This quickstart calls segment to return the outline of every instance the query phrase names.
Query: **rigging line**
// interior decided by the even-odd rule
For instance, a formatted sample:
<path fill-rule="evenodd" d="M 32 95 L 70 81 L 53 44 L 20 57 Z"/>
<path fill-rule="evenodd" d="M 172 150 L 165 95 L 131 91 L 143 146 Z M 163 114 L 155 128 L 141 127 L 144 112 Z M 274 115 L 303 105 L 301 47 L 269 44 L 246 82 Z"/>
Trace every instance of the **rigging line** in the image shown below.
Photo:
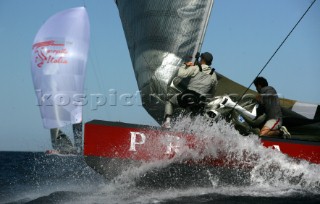
<path fill-rule="evenodd" d="M 92 70 L 93 75 L 95 79 L 96 84 L 99 92 L 102 93 L 103 93 L 103 85 L 106 85 L 103 83 L 103 79 L 101 77 L 103 72 L 101 66 L 98 55 L 97 54 L 97 44 L 95 40 L 97 38 L 93 37 L 93 35 L 91 32 L 90 37 L 90 47 L 88 55 L 89 57 L 88 63 L 90 63 L 92 68 L 90 71 Z M 86 0 L 84 0 L 85 7 L 86 6 Z M 88 9 L 87 6 L 86 9 Z"/>
<path fill-rule="evenodd" d="M 100 77 L 99 77 L 100 75 L 101 77 L 99 69 L 98 71 L 97 68 L 98 66 L 99 68 L 99 64 L 97 67 L 96 62 L 97 60 L 96 53 L 93 51 L 89 53 L 89 56 L 90 62 L 92 66 L 92 68 L 96 82 L 98 86 L 99 91 L 103 91 L 102 84 L 101 86 Z M 93 50 L 95 50 L 95 47 L 93 41 L 92 44 Z"/>
<path fill-rule="evenodd" d="M 89 79 L 86 80 L 87 87 L 86 88 L 86 96 L 90 98 L 90 95 L 95 93 L 98 92 L 97 94 L 103 94 L 104 92 L 104 88 L 103 78 L 102 80 L 103 73 L 97 52 L 97 44 L 95 40 L 97 38 L 94 38 L 91 32 L 90 37 L 90 48 L 88 54 L 88 58 L 86 74 L 88 75 L 90 71 L 95 83 L 93 83 L 94 87 L 90 87 Z M 87 113 L 91 111 L 91 112 L 93 111 L 89 108 L 85 109 L 84 107 L 82 112 L 86 111 Z M 87 117 L 91 114 L 83 114 L 84 116 L 87 115 Z M 108 109 L 104 108 L 102 110 L 105 111 Z M 90 107 L 90 101 L 88 103 Z M 88 118 L 90 120 L 92 118 Z M 88 9 L 87 6 L 86 9 Z M 101 110 L 99 111 L 102 112 Z"/>
<path fill-rule="evenodd" d="M 205 13 L 206 17 L 205 22 L 204 20 L 203 25 L 202 34 L 201 34 L 198 46 L 197 45 L 193 54 L 195 58 L 196 55 L 198 51 L 199 52 L 200 52 L 202 48 L 203 43 L 206 33 L 208 25 L 211 15 L 214 2 L 214 0 L 211 0 L 210 4 L 208 8 Z M 194 61 L 193 59 L 192 61 Z"/>
<path fill-rule="evenodd" d="M 260 75 L 264 70 L 270 62 L 280 49 L 292 33 L 304 17 L 314 4 L 316 1 L 317 0 L 313 0 L 313 2 L 311 4 L 301 17 L 288 34 L 270 58 L 257 75 L 256 78 L 260 76 Z M 254 82 L 253 80 L 250 85 L 249 85 L 245 91 L 238 100 L 234 106 L 230 111 L 231 112 L 233 111 L 243 97 L 248 91 L 253 84 Z"/>

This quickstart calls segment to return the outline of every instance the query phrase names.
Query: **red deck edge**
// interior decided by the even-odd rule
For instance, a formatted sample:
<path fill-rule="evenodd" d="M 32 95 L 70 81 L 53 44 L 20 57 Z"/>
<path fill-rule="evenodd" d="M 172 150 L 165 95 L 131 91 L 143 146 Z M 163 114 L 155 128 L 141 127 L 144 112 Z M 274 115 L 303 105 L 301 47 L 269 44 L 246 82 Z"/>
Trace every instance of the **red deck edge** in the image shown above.
<path fill-rule="evenodd" d="M 174 156 L 175 150 L 174 141 L 180 138 L 185 140 L 185 144 L 191 147 L 197 143 L 192 135 L 188 135 L 183 133 L 175 133 L 161 129 L 148 126 L 129 124 L 117 122 L 100 121 L 95 120 L 85 124 L 84 141 L 84 156 L 90 156 L 138 160 L 149 161 L 170 158 Z M 311 142 L 296 140 L 288 140 L 273 138 L 260 138 L 265 147 L 272 147 L 291 157 L 307 160 L 312 163 L 320 164 L 320 142 Z M 208 163 L 211 165 L 221 165 L 224 161 L 221 159 L 214 159 L 206 158 L 204 162 Z M 159 138 L 159 134 L 172 138 L 172 142 L 164 144 Z"/>

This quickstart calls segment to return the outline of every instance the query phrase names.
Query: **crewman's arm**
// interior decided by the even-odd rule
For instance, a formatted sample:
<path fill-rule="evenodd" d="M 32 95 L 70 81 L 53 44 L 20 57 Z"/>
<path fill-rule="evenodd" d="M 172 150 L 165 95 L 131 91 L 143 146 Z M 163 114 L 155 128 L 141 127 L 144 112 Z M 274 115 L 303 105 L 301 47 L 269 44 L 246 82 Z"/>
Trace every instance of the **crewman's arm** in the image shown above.
<path fill-rule="evenodd" d="M 262 104 L 263 102 L 261 94 L 257 94 L 255 98 L 258 103 Z"/>
<path fill-rule="evenodd" d="M 184 64 L 179 68 L 178 75 L 178 77 L 185 78 L 191 76 L 195 76 L 197 72 L 196 73 L 197 68 L 196 70 L 197 67 L 195 66 L 189 66 L 191 65 L 191 62 Z M 193 62 L 192 64 L 193 65 Z"/>

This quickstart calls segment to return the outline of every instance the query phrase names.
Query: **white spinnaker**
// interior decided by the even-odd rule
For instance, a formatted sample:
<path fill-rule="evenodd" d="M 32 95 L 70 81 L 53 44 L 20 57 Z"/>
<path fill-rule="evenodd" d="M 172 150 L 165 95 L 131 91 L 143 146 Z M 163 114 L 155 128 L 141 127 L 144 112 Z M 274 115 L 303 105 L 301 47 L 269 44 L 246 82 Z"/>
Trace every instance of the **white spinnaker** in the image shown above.
<path fill-rule="evenodd" d="M 68 125 L 82 122 L 82 107 L 84 104 L 84 81 L 90 35 L 90 27 L 87 13 L 85 7 L 76 7 L 58 13 L 49 18 L 39 30 L 36 36 L 32 47 L 31 68 L 34 86 L 37 97 L 43 123 L 44 127 L 49 129 L 62 127 Z"/>

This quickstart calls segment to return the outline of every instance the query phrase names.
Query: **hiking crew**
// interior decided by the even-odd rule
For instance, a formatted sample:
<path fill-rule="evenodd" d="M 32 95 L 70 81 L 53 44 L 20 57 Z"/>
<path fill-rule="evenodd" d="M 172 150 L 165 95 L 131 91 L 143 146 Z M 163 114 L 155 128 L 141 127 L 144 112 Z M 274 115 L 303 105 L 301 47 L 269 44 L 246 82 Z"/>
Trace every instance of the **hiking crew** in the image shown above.
<path fill-rule="evenodd" d="M 259 94 L 256 97 L 256 98 L 258 102 L 262 107 L 264 111 L 267 116 L 267 120 L 266 122 L 260 131 L 260 135 L 263 136 L 290 136 L 290 134 L 286 128 L 286 127 L 282 126 L 282 113 L 280 105 L 280 103 L 278 95 L 276 91 L 273 87 L 268 85 L 268 83 L 266 79 L 262 77 L 258 77 L 254 80 L 254 84 Z"/>

